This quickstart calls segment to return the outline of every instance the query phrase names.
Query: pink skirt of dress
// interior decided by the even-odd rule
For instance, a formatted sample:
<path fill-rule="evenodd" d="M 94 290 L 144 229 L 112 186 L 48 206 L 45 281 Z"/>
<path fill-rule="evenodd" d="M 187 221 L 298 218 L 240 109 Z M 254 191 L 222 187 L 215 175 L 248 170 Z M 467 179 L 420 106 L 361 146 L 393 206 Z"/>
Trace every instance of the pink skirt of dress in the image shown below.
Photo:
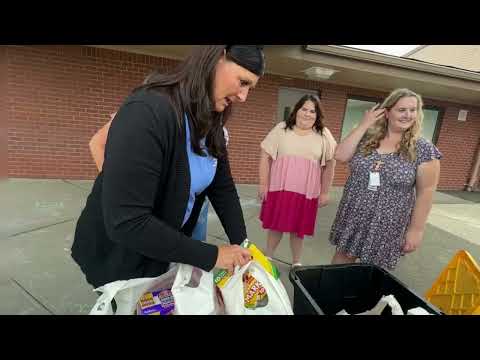
<path fill-rule="evenodd" d="M 302 238 L 306 235 L 311 237 L 314 232 L 316 217 L 318 209 L 318 198 L 312 199 L 306 199 L 305 195 L 300 194 L 288 191 L 268 192 L 267 199 L 263 201 L 260 216 L 263 228 L 275 231 L 289 233 L 295 233 L 297 237 Z"/>

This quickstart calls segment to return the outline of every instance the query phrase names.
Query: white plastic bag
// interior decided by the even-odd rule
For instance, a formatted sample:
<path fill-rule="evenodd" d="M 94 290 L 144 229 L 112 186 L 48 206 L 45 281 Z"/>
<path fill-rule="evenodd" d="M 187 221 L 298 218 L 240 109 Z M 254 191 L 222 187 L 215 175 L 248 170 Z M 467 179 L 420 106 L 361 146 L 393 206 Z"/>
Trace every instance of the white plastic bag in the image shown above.
<path fill-rule="evenodd" d="M 206 272 L 200 269 L 184 264 L 180 264 L 172 289 L 172 293 L 175 301 L 175 315 L 220 315 L 224 313 L 223 304 L 217 295 L 212 272 Z"/>
<path fill-rule="evenodd" d="M 415 308 L 410 309 L 407 311 L 407 315 L 434 315 L 428 312 L 428 311 L 421 307 L 417 307 Z"/>
<path fill-rule="evenodd" d="M 228 315 L 293 315 L 292 307 L 287 293 L 281 281 L 275 278 L 270 274 L 259 264 L 255 261 L 252 261 L 240 268 L 236 270 L 234 274 L 220 290 L 222 294 L 225 307 L 225 313 Z M 265 288 L 268 298 L 268 302 L 266 306 L 253 309 L 246 308 L 244 304 L 244 292 L 243 275 L 248 270 L 254 278 Z"/>
<path fill-rule="evenodd" d="M 219 314 L 223 313 L 222 305 L 219 301 L 216 292 L 212 273 L 184 264 L 177 264 L 170 269 L 167 273 L 155 278 L 143 278 L 112 282 L 94 290 L 102 293 L 89 315 L 131 315 L 135 314 L 137 307 L 137 303 L 142 296 L 147 292 L 155 289 L 166 288 L 171 289 L 175 304 L 174 315 L 204 315 Z M 114 314 L 111 303 L 113 298 L 118 306 Z"/>
<path fill-rule="evenodd" d="M 382 297 L 375 307 L 370 310 L 360 313 L 353 315 L 381 315 L 386 306 L 390 306 L 392 315 L 405 315 L 400 305 L 396 299 L 392 294 L 387 296 L 382 296 Z M 351 315 L 344 310 L 343 310 L 339 312 L 338 311 L 337 315 Z"/>
<path fill-rule="evenodd" d="M 392 315 L 405 315 L 400 305 L 396 299 L 392 294 L 388 296 L 383 296 L 374 308 L 365 312 L 356 314 L 353 315 L 381 315 L 386 306 L 390 306 Z M 433 315 L 423 308 L 417 307 L 408 310 L 406 315 Z M 343 310 L 339 312 L 338 311 L 337 315 L 351 315 L 344 310 Z"/>

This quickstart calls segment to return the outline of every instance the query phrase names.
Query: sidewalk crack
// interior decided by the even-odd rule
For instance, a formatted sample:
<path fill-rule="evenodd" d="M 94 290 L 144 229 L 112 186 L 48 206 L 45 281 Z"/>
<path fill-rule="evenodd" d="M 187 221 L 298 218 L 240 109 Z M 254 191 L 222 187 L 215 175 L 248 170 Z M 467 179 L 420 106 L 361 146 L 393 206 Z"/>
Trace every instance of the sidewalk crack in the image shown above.
<path fill-rule="evenodd" d="M 10 278 L 10 280 L 14 283 L 22 290 L 32 299 L 39 305 L 43 308 L 51 315 L 55 315 L 56 314 L 47 307 L 38 299 L 25 288 L 17 281 L 13 278 Z"/>
<path fill-rule="evenodd" d="M 32 232 L 50 227 L 76 220 L 74 219 L 76 218 L 72 218 L 70 219 L 64 220 L 56 223 L 45 225 L 32 229 L 27 230 L 12 234 L 13 235 L 8 236 L 8 238 L 14 237 L 20 235 Z"/>

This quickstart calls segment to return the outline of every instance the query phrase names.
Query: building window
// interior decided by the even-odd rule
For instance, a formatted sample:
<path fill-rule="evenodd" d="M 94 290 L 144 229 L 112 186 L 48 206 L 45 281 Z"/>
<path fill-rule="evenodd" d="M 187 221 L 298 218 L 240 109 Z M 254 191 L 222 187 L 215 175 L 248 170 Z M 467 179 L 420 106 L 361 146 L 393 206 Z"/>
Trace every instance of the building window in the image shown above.
<path fill-rule="evenodd" d="M 341 138 L 342 140 L 357 126 L 363 117 L 365 111 L 373 107 L 375 104 L 380 102 L 380 99 L 356 98 L 348 98 L 342 129 Z M 424 117 L 422 131 L 422 136 L 433 143 L 436 144 L 441 123 L 442 111 L 436 107 L 424 106 Z"/>
<path fill-rule="evenodd" d="M 365 111 L 373 107 L 377 103 L 374 101 L 362 100 L 350 98 L 348 99 L 342 128 L 341 139 L 343 140 L 354 128 L 358 126 L 363 117 Z"/>
<path fill-rule="evenodd" d="M 286 121 L 290 115 L 296 103 L 305 95 L 309 94 L 314 95 L 320 97 L 319 92 L 310 90 L 291 88 L 280 88 L 279 91 L 277 113 L 277 122 Z"/>
<path fill-rule="evenodd" d="M 441 125 L 441 121 L 443 114 L 441 110 L 437 108 L 425 106 L 423 110 L 424 114 L 423 124 L 422 129 L 422 136 L 436 145 L 438 138 L 439 132 Z"/>

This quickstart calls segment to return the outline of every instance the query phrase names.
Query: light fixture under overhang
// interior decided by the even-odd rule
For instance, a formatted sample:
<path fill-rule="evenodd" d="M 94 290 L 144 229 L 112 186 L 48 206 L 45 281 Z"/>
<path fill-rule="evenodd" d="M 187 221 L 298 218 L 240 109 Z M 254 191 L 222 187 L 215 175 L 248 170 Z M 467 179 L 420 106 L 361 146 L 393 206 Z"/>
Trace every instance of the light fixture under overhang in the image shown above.
<path fill-rule="evenodd" d="M 315 79 L 313 80 L 320 79 L 326 80 L 328 79 L 334 74 L 339 71 L 337 70 L 336 70 L 325 68 L 314 66 L 316 67 L 311 67 L 303 71 L 309 79 Z"/>

